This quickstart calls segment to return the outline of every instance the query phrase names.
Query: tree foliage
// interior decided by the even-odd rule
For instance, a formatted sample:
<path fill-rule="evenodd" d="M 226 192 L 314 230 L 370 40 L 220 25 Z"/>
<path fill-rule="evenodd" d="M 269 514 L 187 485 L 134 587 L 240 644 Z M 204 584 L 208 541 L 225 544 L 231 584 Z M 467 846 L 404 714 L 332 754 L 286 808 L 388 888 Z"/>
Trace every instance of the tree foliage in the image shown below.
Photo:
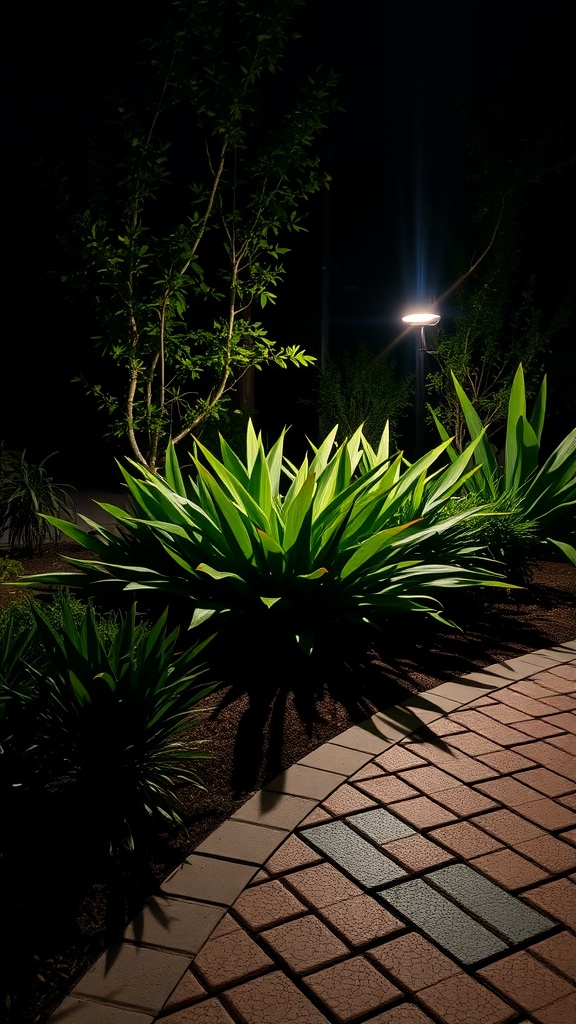
<path fill-rule="evenodd" d="M 109 417 L 111 435 L 127 437 L 134 458 L 152 470 L 162 465 L 168 440 L 177 443 L 217 415 L 246 368 L 268 364 L 305 366 L 314 361 L 298 344 L 281 346 L 271 339 L 257 311 L 274 302 L 284 275 L 285 239 L 303 229 L 303 205 L 328 182 L 314 145 L 329 112 L 335 108 L 333 74 L 321 72 L 286 82 L 283 73 L 284 54 L 297 44 L 292 22 L 301 0 L 174 0 L 164 33 L 152 45 L 127 98 L 115 101 L 114 119 L 94 149 L 87 200 L 79 213 L 73 216 L 67 240 L 75 258 L 66 279 L 92 298 L 99 326 L 96 344 L 117 369 L 99 382 L 89 380 L 86 387 Z"/>

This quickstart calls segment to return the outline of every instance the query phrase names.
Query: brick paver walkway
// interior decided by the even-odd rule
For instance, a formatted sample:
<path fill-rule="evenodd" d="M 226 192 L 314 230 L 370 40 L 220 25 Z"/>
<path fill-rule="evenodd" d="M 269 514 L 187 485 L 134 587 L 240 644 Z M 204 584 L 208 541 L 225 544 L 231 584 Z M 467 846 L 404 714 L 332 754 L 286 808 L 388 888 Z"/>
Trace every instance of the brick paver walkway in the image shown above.
<path fill-rule="evenodd" d="M 537 651 L 442 685 L 352 728 L 312 752 L 242 806 L 186 859 L 113 947 L 84 976 L 51 1019 L 51 1024 L 344 1024 L 569 1024 L 576 1022 L 576 641 L 547 650 Z"/>

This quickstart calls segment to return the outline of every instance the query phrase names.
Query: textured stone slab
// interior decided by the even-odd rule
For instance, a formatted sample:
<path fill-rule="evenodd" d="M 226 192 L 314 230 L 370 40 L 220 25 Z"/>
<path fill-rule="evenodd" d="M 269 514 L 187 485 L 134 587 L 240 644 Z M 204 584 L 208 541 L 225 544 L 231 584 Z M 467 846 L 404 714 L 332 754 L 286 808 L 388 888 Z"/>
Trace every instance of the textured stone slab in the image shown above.
<path fill-rule="evenodd" d="M 377 894 L 382 901 L 407 919 L 439 946 L 465 965 L 474 966 L 491 957 L 507 950 L 507 946 L 496 936 L 422 879 L 411 879 Z"/>
<path fill-rule="evenodd" d="M 95 999 L 145 1012 L 158 1013 L 190 964 L 190 957 L 161 950 L 122 943 L 111 948 L 103 954 L 81 979 L 71 994 L 86 999 Z"/>
<path fill-rule="evenodd" d="M 272 791 L 299 797 L 307 797 L 317 800 L 321 800 L 328 796 L 343 780 L 343 775 L 335 772 L 299 764 L 295 764 L 280 774 L 265 787 L 267 791 Z"/>
<path fill-rule="evenodd" d="M 519 899 L 505 891 L 494 883 L 465 864 L 456 864 L 430 872 L 426 878 L 466 909 L 475 915 L 509 942 L 518 943 L 543 935 L 557 924 L 553 920 L 535 911 Z"/>
<path fill-rule="evenodd" d="M 382 808 L 378 808 L 350 816 L 345 820 L 370 839 L 377 843 L 382 844 L 414 834 L 414 829 L 406 823 Z"/>
<path fill-rule="evenodd" d="M 128 926 L 124 934 L 124 938 L 141 946 L 152 946 L 187 954 L 191 956 L 198 952 L 220 921 L 224 914 L 224 907 L 212 904 L 157 897 L 152 897 L 144 908 Z"/>
<path fill-rule="evenodd" d="M 259 865 L 265 862 L 289 835 L 288 831 L 248 822 L 228 820 L 212 832 L 209 837 L 196 847 L 195 853 L 212 855 L 232 860 Z"/>
<path fill-rule="evenodd" d="M 72 1020 L 76 1024 L 154 1024 L 155 1017 L 151 1015 L 133 1011 L 127 1008 L 108 1006 L 99 1002 L 88 1001 L 67 997 L 49 1019 L 49 1024 L 71 1024 Z"/>
<path fill-rule="evenodd" d="M 368 888 L 377 888 L 406 875 L 405 871 L 397 864 L 352 830 L 345 822 L 337 821 L 305 830 L 302 834 L 310 843 L 329 857 L 358 882 Z"/>

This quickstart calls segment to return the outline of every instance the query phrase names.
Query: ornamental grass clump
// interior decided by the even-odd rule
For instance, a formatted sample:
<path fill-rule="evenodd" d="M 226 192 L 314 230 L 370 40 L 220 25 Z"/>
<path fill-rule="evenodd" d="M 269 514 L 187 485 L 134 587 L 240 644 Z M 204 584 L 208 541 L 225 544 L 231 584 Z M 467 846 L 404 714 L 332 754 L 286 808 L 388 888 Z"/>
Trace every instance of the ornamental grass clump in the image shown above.
<path fill-rule="evenodd" d="M 465 486 L 472 502 L 485 505 L 484 515 L 477 520 L 477 540 L 493 555 L 503 560 L 511 567 L 522 570 L 539 557 L 553 558 L 559 550 L 571 563 L 576 564 L 576 429 L 572 430 L 560 443 L 548 458 L 539 466 L 541 444 L 546 412 L 547 386 L 545 376 L 531 411 L 528 416 L 523 368 L 521 363 L 516 372 L 509 397 L 503 463 L 499 464 L 480 418 L 454 375 L 453 381 L 470 437 L 478 442 L 470 454 L 471 463 L 476 466 L 477 472 L 466 477 Z M 461 458 L 450 443 L 446 450 L 455 463 Z M 445 429 L 435 416 L 440 436 L 444 441 L 449 440 Z"/>
<path fill-rule="evenodd" d="M 386 431 L 377 450 L 366 443 L 360 428 L 347 442 L 335 448 L 336 428 L 297 467 L 284 459 L 284 430 L 269 450 L 249 422 L 244 460 L 221 438 L 219 459 L 197 440 L 190 472 L 184 473 L 171 445 L 162 477 L 132 462 L 133 471 L 121 469 L 130 497 L 129 509 L 102 505 L 116 522 L 116 533 L 88 521 L 92 532 L 49 518 L 52 523 L 91 552 L 91 558 L 67 558 L 72 571 L 33 577 L 34 581 L 87 588 L 93 593 L 154 592 L 186 606 L 189 624 L 196 628 L 216 616 L 220 622 L 237 618 L 256 640 L 276 630 L 295 639 L 302 649 L 310 653 L 319 631 L 338 624 L 379 626 L 390 614 L 419 613 L 444 621 L 439 595 L 460 587 L 507 585 L 492 565 L 482 561 L 471 543 L 467 525 L 476 512 L 468 509 L 446 516 L 445 506 L 462 487 L 474 442 L 462 460 L 437 468 L 448 443 L 443 443 L 407 468 L 401 454 L 389 457 Z"/>
<path fill-rule="evenodd" d="M 33 629 L 43 650 L 28 661 L 25 646 L 31 638 L 30 630 L 15 629 L 11 638 L 13 653 L 6 649 L 0 663 L 3 713 L 0 717 L 2 746 L 0 787 L 6 792 L 4 806 L 16 827 L 23 816 L 58 817 L 64 810 L 79 832 L 84 827 L 100 844 L 114 852 L 133 848 L 151 835 L 183 824 L 176 792 L 178 785 L 203 786 L 196 769 L 198 759 L 207 757 L 200 740 L 189 737 L 189 730 L 200 722 L 197 706 L 214 688 L 215 684 L 199 685 L 198 678 L 204 670 L 197 658 L 208 641 L 180 649 L 178 629 L 168 631 L 165 611 L 156 622 L 138 622 L 135 604 L 127 615 L 118 615 L 113 629 L 108 621 L 101 629 L 98 616 L 89 604 L 79 618 L 63 599 L 58 619 L 47 614 L 37 602 L 31 606 Z M 5 839 L 10 847 L 10 831 L 8 820 Z"/>

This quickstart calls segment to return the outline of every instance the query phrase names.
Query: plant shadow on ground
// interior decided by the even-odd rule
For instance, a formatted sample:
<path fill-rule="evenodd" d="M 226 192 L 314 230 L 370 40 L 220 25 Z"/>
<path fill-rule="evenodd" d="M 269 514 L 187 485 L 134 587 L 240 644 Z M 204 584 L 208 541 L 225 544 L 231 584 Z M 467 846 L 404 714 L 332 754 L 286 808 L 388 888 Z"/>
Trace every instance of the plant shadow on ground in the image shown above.
<path fill-rule="evenodd" d="M 345 634 L 335 626 L 319 644 L 314 655 L 289 658 L 277 638 L 248 635 L 242 628 L 219 633 L 210 656 L 210 676 L 221 681 L 219 689 L 203 700 L 205 717 L 189 738 L 203 737 L 212 758 L 198 764 L 205 790 L 186 784 L 178 790 L 184 824 L 180 833 L 148 837 L 139 850 L 114 859 L 98 843 L 98 794 L 90 801 L 66 800 L 54 793 L 45 793 L 42 806 L 5 808 L 3 845 L 0 872 L 4 924 L 11 941 L 3 958 L 4 988 L 12 1001 L 5 1020 L 19 1024 L 43 1024 L 92 961 L 113 941 L 174 868 L 253 793 L 312 750 L 354 724 L 449 679 L 525 652 L 576 638 L 576 568 L 558 563 L 543 563 L 535 567 L 533 578 L 524 591 L 456 592 L 453 608 L 447 607 L 447 615 L 456 619 L 461 629 L 450 629 L 419 615 L 391 619 L 379 634 Z M 0 999 L 0 1020 L 6 1010 L 3 990 Z M 42 571 L 37 560 L 24 571 Z"/>

